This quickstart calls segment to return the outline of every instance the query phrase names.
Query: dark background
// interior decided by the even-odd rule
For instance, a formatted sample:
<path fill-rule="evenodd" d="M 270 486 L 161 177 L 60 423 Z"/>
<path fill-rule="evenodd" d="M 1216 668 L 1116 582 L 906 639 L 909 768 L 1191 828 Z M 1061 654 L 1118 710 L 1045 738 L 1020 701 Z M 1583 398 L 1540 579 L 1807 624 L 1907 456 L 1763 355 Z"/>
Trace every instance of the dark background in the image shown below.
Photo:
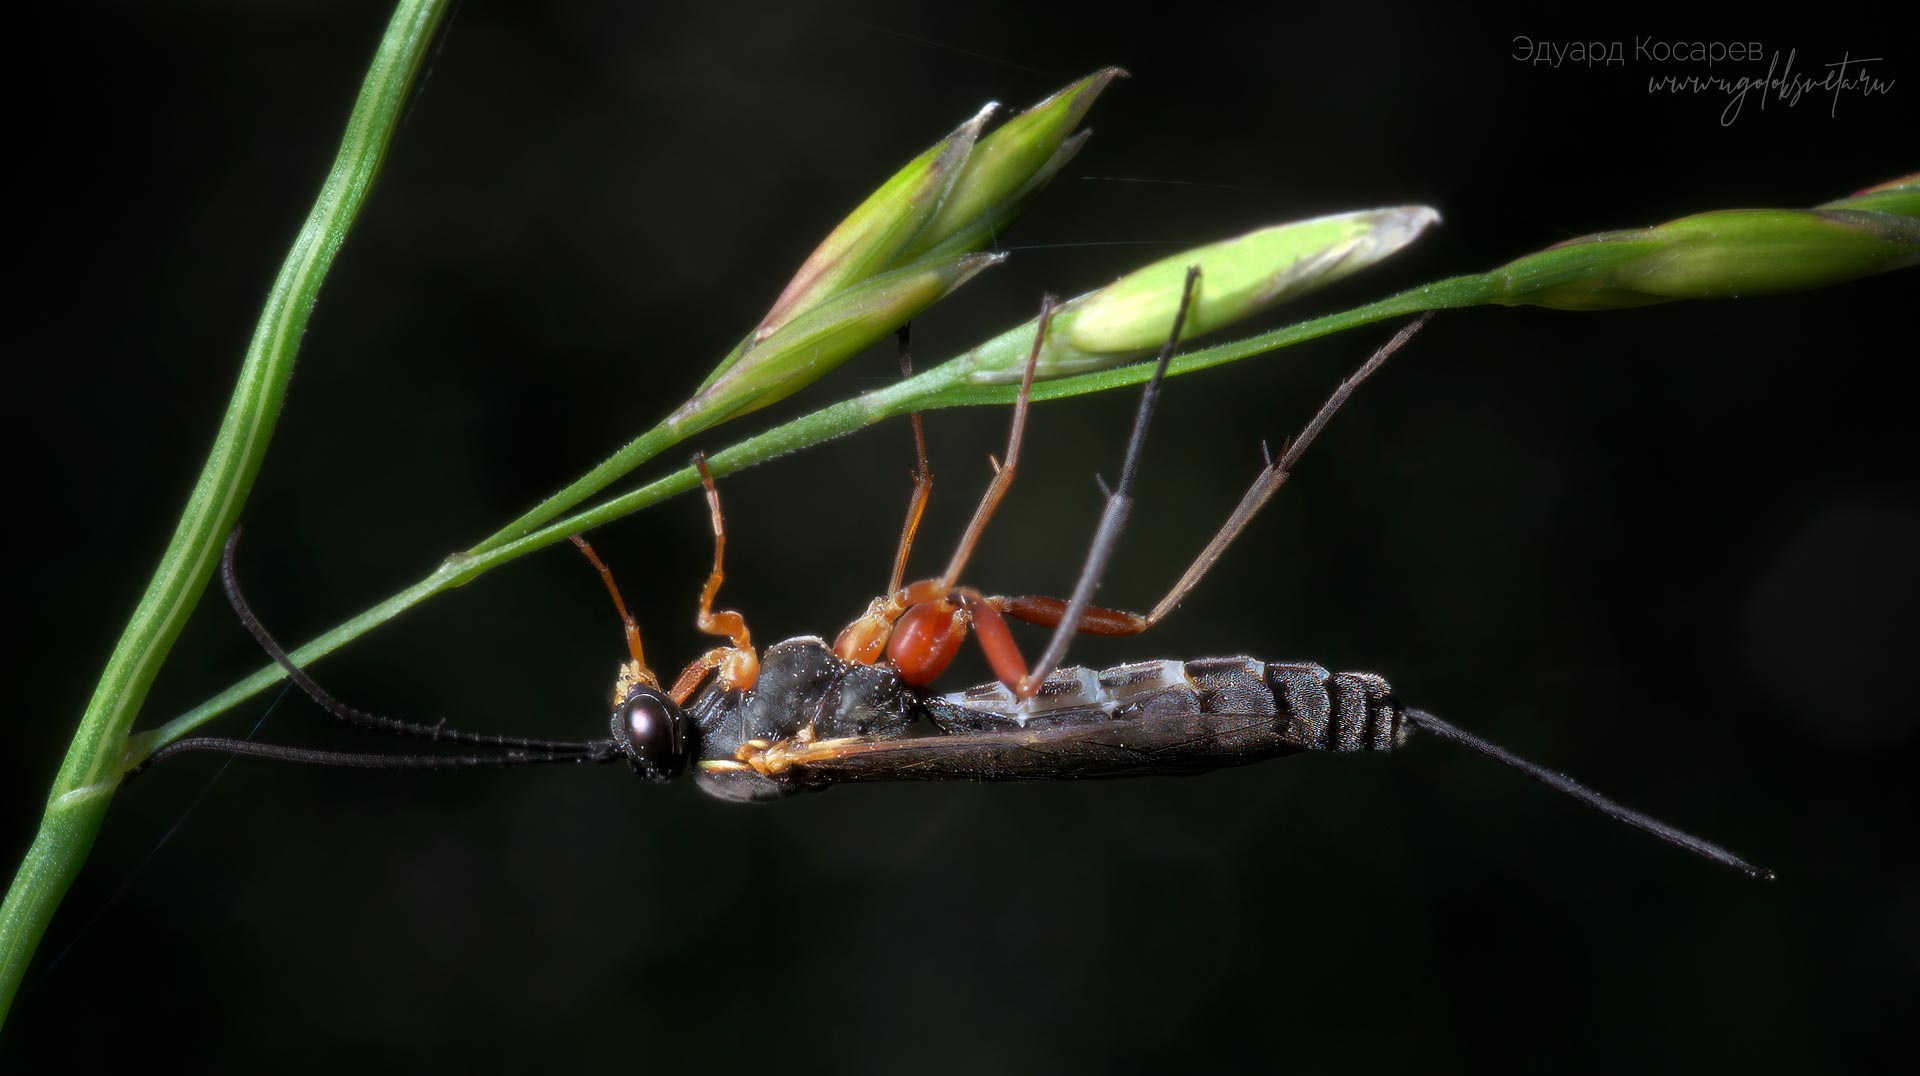
<path fill-rule="evenodd" d="M 1920 953 L 1910 670 L 1920 525 L 1911 385 L 1913 271 L 1816 293 L 1601 314 L 1492 309 L 1445 315 L 1361 394 L 1214 577 L 1154 636 L 1079 648 L 1087 662 L 1239 652 L 1384 672 L 1404 697 L 1780 870 L 1771 887 L 1687 858 L 1453 747 L 1416 740 L 1401 757 L 1301 758 L 1194 779 L 1025 787 L 876 787 L 749 810 L 602 768 L 402 776 L 183 759 L 126 789 L 45 941 L 0 1044 L 0 1067 L 49 1070 L 65 1052 L 210 1069 L 360 1069 L 1145 1070 L 1237 1059 L 1318 1072 L 1535 1065 L 1831 1072 L 1898 1048 Z M 674 406 L 766 306 L 817 239 L 875 183 L 990 98 L 1018 107 L 1105 63 L 1132 69 L 1094 109 L 1089 147 L 1006 239 L 1016 255 L 915 326 L 925 364 L 1029 316 L 1043 290 L 1078 294 L 1148 259 L 1274 221 L 1384 204 L 1432 203 L 1447 222 L 1397 261 L 1268 319 L 1270 325 L 1503 260 L 1574 235 L 1730 206 L 1806 206 L 1914 170 L 1920 56 L 1865 14 L 1811 6 L 1784 20 L 1661 12 L 1599 21 L 1341 5 L 1249 11 L 995 8 L 471 3 L 462 8 L 317 308 L 272 450 L 247 507 L 243 578 L 280 636 L 302 640 L 397 590 L 575 475 Z M 97 5 L 22 38 L 45 68 L 17 111 L 10 501 L 19 542 L 10 588 L 4 845 L 24 851 L 64 745 L 201 463 L 266 287 L 316 190 L 386 15 L 380 4 Z M 621 642 L 598 581 L 564 546 L 519 562 L 376 633 L 318 667 L 338 694 L 395 714 L 556 738 L 598 735 Z M 728 479 L 729 601 L 764 642 L 839 629 L 883 583 L 908 485 L 908 429 L 896 422 Z M 1106 599 L 1149 605 L 1211 532 L 1259 461 L 1386 332 L 1375 328 L 1171 383 Z M 1021 477 L 969 574 L 990 590 L 1068 589 L 1135 400 L 1131 392 L 1038 408 Z M 1700 69 L 1631 61 L 1633 35 L 1798 49 L 1797 67 L 1881 54 L 1891 96 L 1754 110 L 1723 128 L 1718 99 L 1649 96 L 1646 77 Z M 704 648 L 690 621 L 711 546 L 700 505 L 682 498 L 596 532 L 666 669 Z M 1003 408 L 930 415 L 937 489 L 918 566 L 943 563 L 1005 434 Z M 209 598 L 178 643 L 140 723 L 161 723 L 262 663 L 221 602 Z M 698 439 L 707 450 L 896 376 L 884 347 L 773 411 Z M 1532 66 L 1509 58 L 1515 36 L 1628 42 L 1628 67 Z M 366 747 L 294 697 L 258 729 L 265 741 Z M 243 736 L 269 707 L 263 695 L 211 728 Z"/>

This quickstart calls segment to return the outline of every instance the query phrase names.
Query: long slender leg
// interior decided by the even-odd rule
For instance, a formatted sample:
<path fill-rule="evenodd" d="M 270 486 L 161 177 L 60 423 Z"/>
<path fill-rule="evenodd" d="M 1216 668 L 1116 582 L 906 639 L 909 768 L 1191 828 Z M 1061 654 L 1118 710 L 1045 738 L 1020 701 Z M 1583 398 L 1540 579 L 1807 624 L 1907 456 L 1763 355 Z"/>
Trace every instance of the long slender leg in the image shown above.
<path fill-rule="evenodd" d="M 923 420 L 920 412 L 914 411 L 910 417 L 916 452 L 916 470 L 914 476 L 914 488 L 886 594 L 897 592 L 903 585 L 909 554 L 931 492 L 933 480 L 930 470 Z M 909 347 L 909 324 L 898 331 L 899 359 L 903 377 L 911 377 L 913 370 Z"/>
<path fill-rule="evenodd" d="M 1045 596 L 995 597 L 987 600 L 1005 615 L 1027 622 L 1056 628 L 1055 639 L 1061 639 L 1061 625 L 1076 617 L 1072 631 L 1084 634 L 1121 636 L 1139 634 L 1158 623 L 1181 602 L 1284 483 L 1308 447 L 1357 388 L 1418 332 L 1433 315 L 1429 311 L 1404 327 L 1334 390 L 1299 435 L 1286 446 L 1279 460 L 1270 460 L 1222 527 L 1164 598 L 1146 615 L 1089 606 L 1074 611 L 1069 601 Z M 1030 682 L 1035 683 L 1055 666 L 1046 663 L 1044 654 L 1042 665 Z M 1140 441 L 1138 419 L 1134 437 L 1129 446 L 1130 462 Z M 1116 496 L 1132 476 L 1123 472 L 1123 486 L 1115 489 Z"/>
<path fill-rule="evenodd" d="M 723 567 L 725 543 L 724 524 L 716 485 L 704 456 L 700 453 L 694 459 L 707 495 L 714 538 L 714 561 L 708 580 L 702 591 L 696 621 L 697 628 L 703 633 L 726 637 L 732 645 L 715 649 L 689 665 L 677 679 L 672 693 L 677 702 L 683 702 L 707 671 L 717 669 L 721 688 L 732 690 L 745 690 L 752 687 L 757 678 L 758 662 L 744 618 L 738 611 L 729 610 L 713 611 L 713 602 L 724 579 Z"/>
<path fill-rule="evenodd" d="M 1147 628 L 1158 622 L 1181 602 L 1284 483 L 1306 450 L 1356 389 L 1427 324 L 1434 314 L 1430 310 L 1405 326 L 1368 358 L 1366 362 L 1336 388 L 1297 437 L 1285 447 L 1279 460 L 1268 463 L 1218 532 L 1181 577 L 1145 618 Z"/>
<path fill-rule="evenodd" d="M 897 623 L 916 605 L 945 602 L 953 593 L 958 578 L 987 523 L 1013 479 L 1038 357 L 1046 337 L 1056 299 L 1051 294 L 1043 298 L 1038 327 L 1031 347 L 1015 407 L 1005 464 L 995 463 L 996 473 L 964 534 L 944 577 L 902 585 L 908 542 L 923 504 L 922 491 L 918 488 L 895 568 L 894 587 L 877 599 L 836 638 L 833 651 L 844 661 L 865 664 L 880 660 L 892 637 Z M 919 446 L 921 472 L 926 475 L 924 442 L 916 414 L 916 440 Z"/>
<path fill-rule="evenodd" d="M 995 473 L 941 581 L 942 590 L 950 590 L 955 586 L 983 531 L 1014 479 L 1038 357 L 1045 340 L 1056 301 L 1051 294 L 1043 298 L 1034 340 L 1025 369 L 1016 403 L 1004 462 L 995 462 Z"/>
<path fill-rule="evenodd" d="M 1053 669 L 1057 668 L 1088 606 L 1125 523 L 1132 501 L 1131 492 L 1144 444 L 1145 435 L 1165 373 L 1184 326 L 1200 273 L 1198 266 L 1190 266 L 1170 334 L 1156 362 L 1155 371 L 1144 388 L 1118 482 L 1111 491 L 1076 587 L 1065 611 L 1038 663 L 1024 681 L 1013 688 L 1019 698 L 1030 698 Z"/>

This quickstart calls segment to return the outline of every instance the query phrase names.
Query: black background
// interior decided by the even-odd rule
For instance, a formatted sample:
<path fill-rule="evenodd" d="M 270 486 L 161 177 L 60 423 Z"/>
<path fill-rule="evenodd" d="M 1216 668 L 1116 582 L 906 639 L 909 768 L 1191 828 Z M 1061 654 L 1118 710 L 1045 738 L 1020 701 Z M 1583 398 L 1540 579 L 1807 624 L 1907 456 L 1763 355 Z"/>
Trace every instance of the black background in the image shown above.
<path fill-rule="evenodd" d="M 1243 652 L 1384 672 L 1404 697 L 1780 870 L 1770 887 L 1680 855 L 1459 750 L 1416 740 L 1401 757 L 1303 758 L 1194 779 L 1028 787 L 880 786 L 749 810 L 604 768 L 392 776 L 196 758 L 163 766 L 124 793 L 45 940 L 0 1045 L 9 1070 L 48 1070 L 74 1056 L 208 1068 L 973 1070 L 1150 1069 L 1238 1059 L 1311 1071 L 1542 1065 L 1830 1072 L 1897 1048 L 1920 954 L 1910 689 L 1920 512 L 1911 421 L 1912 270 L 1816 293 L 1601 314 L 1492 309 L 1445 315 L 1359 396 L 1216 575 L 1155 635 L 1081 647 L 1084 661 Z M 915 325 L 924 364 L 1029 316 L 1043 290 L 1078 294 L 1148 259 L 1274 221 L 1384 204 L 1432 203 L 1447 222 L 1396 261 L 1268 319 L 1269 325 L 1513 257 L 1570 236 L 1728 206 L 1812 204 L 1914 170 L 1920 56 L 1870 14 L 1835 9 L 1579 20 L 1342 5 L 1245 11 L 915 7 L 470 3 L 460 11 L 317 308 L 273 447 L 247 507 L 242 577 L 281 638 L 303 640 L 407 584 L 647 427 L 695 386 L 825 231 L 873 185 L 989 98 L 1020 107 L 1109 62 L 1132 70 L 1094 109 L 1090 146 L 1006 239 L 1015 256 Z M 4 846 L 24 851 L 64 745 L 198 469 L 268 282 L 316 189 L 386 15 L 379 4 L 94 5 L 21 41 L 44 66 L 18 114 L 9 450 L 13 529 Z M 337 693 L 392 713 L 556 738 L 597 735 L 621 643 L 598 582 L 565 547 L 529 557 L 366 638 L 318 667 Z M 729 602 L 747 612 L 759 641 L 838 630 L 883 583 L 908 485 L 908 429 L 895 422 L 728 479 Z M 1218 523 L 1259 461 L 1386 332 L 1375 328 L 1171 383 L 1106 600 L 1149 605 Z M 1038 408 L 1021 477 L 969 574 L 995 591 L 1068 589 L 1133 406 L 1132 392 Z M 1700 68 L 1632 61 L 1632 39 L 1762 41 L 1812 72 L 1843 54 L 1884 56 L 1890 96 L 1755 110 L 1722 127 L 1719 100 L 1648 95 L 1647 76 Z M 665 668 L 705 647 L 690 624 L 710 545 L 700 505 L 681 498 L 597 532 Z M 937 489 L 918 566 L 943 562 L 1004 438 L 1004 409 L 930 415 Z M 262 663 L 219 600 L 207 599 L 178 643 L 140 722 L 163 722 Z M 781 407 L 698 439 L 708 449 L 896 376 L 882 347 Z M 1512 60 L 1512 38 L 1627 41 L 1627 67 L 1535 66 Z M 275 742 L 367 746 L 291 698 L 257 732 Z M 240 736 L 262 718 L 265 695 L 212 726 Z"/>

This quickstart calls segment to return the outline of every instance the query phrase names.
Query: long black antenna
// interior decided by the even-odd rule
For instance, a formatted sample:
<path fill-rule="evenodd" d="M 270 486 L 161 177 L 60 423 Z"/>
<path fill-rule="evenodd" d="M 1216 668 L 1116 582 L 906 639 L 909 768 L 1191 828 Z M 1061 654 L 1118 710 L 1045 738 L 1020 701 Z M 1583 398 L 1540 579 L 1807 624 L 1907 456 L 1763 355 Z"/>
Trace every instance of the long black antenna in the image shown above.
<path fill-rule="evenodd" d="M 287 674 L 290 680 L 326 712 L 350 724 L 380 732 L 423 739 L 475 745 L 545 751 L 580 751 L 594 746 L 580 741 L 553 741 L 468 732 L 448 727 L 441 723 L 426 725 L 378 715 L 345 704 L 323 688 L 299 667 L 267 631 L 242 594 L 235 571 L 235 559 L 241 528 L 236 525 L 224 547 L 221 564 L 222 583 L 230 604 L 241 623 L 261 647 Z"/>
<path fill-rule="evenodd" d="M 442 723 L 426 725 L 378 715 L 348 705 L 329 693 L 300 668 L 265 628 L 244 597 L 237 580 L 235 561 L 241 528 L 236 526 L 225 544 L 221 561 L 221 580 L 231 608 L 256 643 L 285 671 L 289 679 L 327 713 L 354 726 L 391 735 L 503 749 L 489 754 L 402 755 L 344 752 L 293 747 L 218 737 L 195 737 L 174 741 L 156 750 L 126 775 L 128 780 L 156 762 L 179 753 L 204 750 L 312 764 L 371 769 L 449 769 L 466 767 L 581 762 L 606 763 L 623 756 L 614 740 L 560 741 L 476 733 L 449 727 Z"/>
<path fill-rule="evenodd" d="M 129 779 L 143 769 L 174 754 L 198 750 L 219 751 L 237 755 L 337 767 L 388 770 L 447 769 L 553 763 L 604 763 L 622 757 L 617 744 L 610 740 L 579 744 L 588 750 L 558 752 L 507 751 L 489 754 L 428 754 L 408 755 L 346 752 L 303 748 L 221 737 L 193 737 L 169 743 L 146 758 L 137 769 L 127 774 Z"/>
<path fill-rule="evenodd" d="M 1771 882 L 1776 877 L 1773 871 L 1755 865 L 1719 846 L 1617 803 L 1563 774 L 1522 758 L 1504 748 L 1458 728 L 1425 711 L 1409 709 L 1403 712 L 1404 719 L 1420 729 L 1469 748 L 1523 773 L 1601 813 L 1702 858 L 1736 869 L 1755 879 Z"/>

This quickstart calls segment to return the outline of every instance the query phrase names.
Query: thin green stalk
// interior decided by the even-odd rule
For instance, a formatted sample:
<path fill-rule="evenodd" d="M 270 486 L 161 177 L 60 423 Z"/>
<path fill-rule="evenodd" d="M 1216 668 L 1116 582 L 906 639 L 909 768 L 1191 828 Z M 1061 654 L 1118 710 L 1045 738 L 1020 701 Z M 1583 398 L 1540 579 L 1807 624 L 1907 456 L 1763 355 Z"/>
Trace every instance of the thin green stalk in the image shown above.
<path fill-rule="evenodd" d="M 720 477 L 843 435 L 909 411 L 1012 403 L 1018 386 L 971 384 L 964 361 L 953 359 L 912 378 L 806 415 L 708 457 L 713 472 Z M 291 652 L 297 664 L 308 665 L 437 593 L 465 584 L 510 561 L 699 486 L 698 473 L 689 466 L 631 492 L 509 540 L 484 542 L 472 552 L 451 557 L 425 579 Z M 1501 285 L 1498 276 L 1490 274 L 1454 278 L 1410 290 L 1376 302 L 1237 341 L 1188 352 L 1173 359 L 1169 376 L 1194 372 L 1384 320 L 1428 310 L 1480 305 L 1492 300 Z M 128 756 L 130 764 L 285 678 L 278 666 L 267 666 L 165 725 L 135 736 Z M 1151 374 L 1151 362 L 1035 384 L 1032 397 L 1038 401 L 1064 398 L 1139 384 Z"/>
<path fill-rule="evenodd" d="M 582 476 L 469 549 L 468 555 L 480 555 L 521 537 L 597 494 L 681 440 L 670 424 L 664 420 L 644 434 L 627 444 Z"/>
<path fill-rule="evenodd" d="M 237 520 L 276 423 L 299 344 L 323 278 L 366 199 L 404 109 L 409 91 L 448 5 L 447 0 L 401 0 L 385 32 L 350 117 L 335 162 L 270 291 L 213 446 L 160 563 L 106 665 L 67 754 L 53 782 L 43 820 L 0 909 L 0 1022 L 4 1019 L 33 954 L 63 896 L 78 873 L 107 812 L 124 767 L 128 733 L 154 679 L 210 577 L 226 534 Z"/>

